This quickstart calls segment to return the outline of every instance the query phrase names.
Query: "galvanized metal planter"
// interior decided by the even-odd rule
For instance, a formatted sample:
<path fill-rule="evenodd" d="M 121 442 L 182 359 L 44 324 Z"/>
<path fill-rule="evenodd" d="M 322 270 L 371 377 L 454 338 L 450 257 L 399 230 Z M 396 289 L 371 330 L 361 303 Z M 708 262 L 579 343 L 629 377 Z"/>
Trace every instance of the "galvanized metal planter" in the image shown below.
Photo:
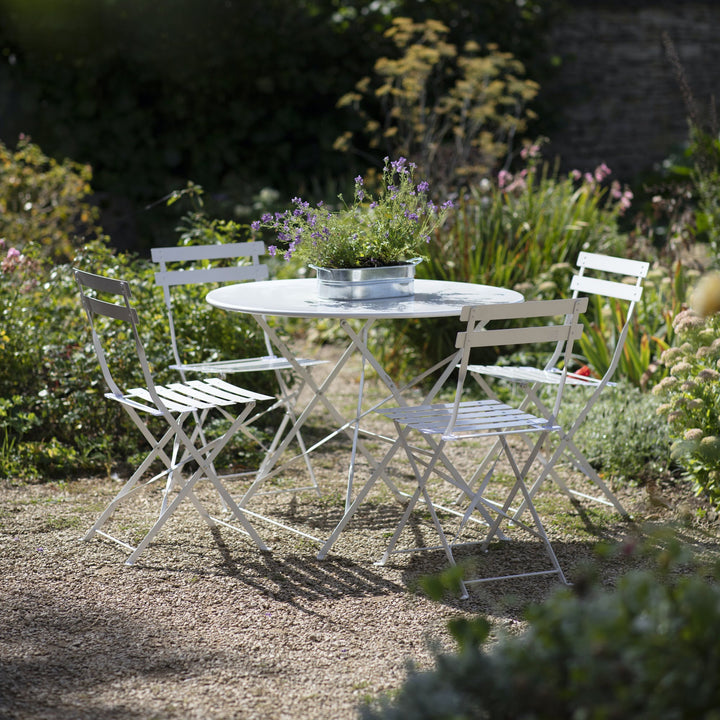
<path fill-rule="evenodd" d="M 310 264 L 317 273 L 318 296 L 326 299 L 356 301 L 364 301 L 385 298 L 409 296 L 414 295 L 414 280 L 416 266 L 423 258 L 415 258 L 403 264 L 391 266 L 360 268 L 323 268 Z"/>

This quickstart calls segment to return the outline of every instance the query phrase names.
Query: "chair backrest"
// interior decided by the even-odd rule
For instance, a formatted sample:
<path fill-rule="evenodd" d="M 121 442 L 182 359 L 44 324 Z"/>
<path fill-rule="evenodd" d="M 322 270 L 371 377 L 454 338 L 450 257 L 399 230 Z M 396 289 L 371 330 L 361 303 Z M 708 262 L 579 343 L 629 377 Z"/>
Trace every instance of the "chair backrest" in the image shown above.
<path fill-rule="evenodd" d="M 578 273 L 573 276 L 570 286 L 573 299 L 583 295 L 615 299 L 627 302 L 624 322 L 611 356 L 608 368 L 604 374 L 602 384 L 606 384 L 614 373 L 619 362 L 628 333 L 635 305 L 642 295 L 642 282 L 649 270 L 649 263 L 583 251 L 579 253 L 577 261 Z M 552 371 L 556 368 L 563 347 L 559 343 L 545 365 L 545 370 Z M 625 279 L 634 279 L 630 284 Z M 615 275 L 618 279 L 607 279 Z"/>
<path fill-rule="evenodd" d="M 168 317 L 172 351 L 177 365 L 182 365 L 175 326 L 171 288 L 175 286 L 264 280 L 269 277 L 268 267 L 260 262 L 260 258 L 266 251 L 264 243 L 259 241 L 237 243 L 151 248 L 151 259 L 161 267 L 155 274 L 156 284 L 162 287 Z M 233 260 L 232 264 L 213 265 L 212 263 Z"/>
<path fill-rule="evenodd" d="M 587 252 L 580 252 L 577 261 L 579 272 L 572 279 L 570 287 L 573 297 L 578 297 L 580 293 L 587 295 L 594 295 L 628 302 L 623 325 L 618 337 L 608 368 L 604 374 L 603 381 L 607 382 L 613 375 L 619 363 L 630 326 L 635 306 L 642 296 L 642 283 L 649 270 L 649 263 L 647 262 Z M 621 280 L 611 280 L 587 274 L 590 272 L 599 273 L 625 279 L 632 279 L 631 283 Z"/>
<path fill-rule="evenodd" d="M 461 313 L 461 321 L 468 323 L 466 329 L 458 333 L 455 347 L 461 351 L 461 360 L 459 366 L 454 414 L 448 431 L 450 433 L 458 412 L 472 349 L 482 347 L 512 346 L 530 344 L 554 343 L 562 349 L 563 366 L 557 388 L 552 417 L 556 418 L 558 413 L 572 354 L 573 343 L 581 337 L 584 328 L 578 316 L 587 309 L 588 297 L 473 306 L 466 306 Z M 491 328 L 492 323 L 499 322 L 505 325 L 508 321 L 518 321 L 518 327 Z M 558 316 L 563 318 L 562 323 L 557 323 Z"/>
<path fill-rule="evenodd" d="M 104 328 L 99 327 L 98 316 L 127 324 L 127 334 L 133 341 L 148 392 L 159 408 L 165 407 L 157 395 L 143 345 L 138 330 L 138 318 L 136 310 L 130 305 L 131 289 L 127 281 L 97 275 L 75 269 L 74 274 L 80 291 L 81 301 L 89 323 L 94 348 L 102 371 L 103 377 L 110 391 L 117 398 L 124 396 L 119 384 L 113 376 L 108 361 L 105 349 L 107 341 L 103 341 Z"/>

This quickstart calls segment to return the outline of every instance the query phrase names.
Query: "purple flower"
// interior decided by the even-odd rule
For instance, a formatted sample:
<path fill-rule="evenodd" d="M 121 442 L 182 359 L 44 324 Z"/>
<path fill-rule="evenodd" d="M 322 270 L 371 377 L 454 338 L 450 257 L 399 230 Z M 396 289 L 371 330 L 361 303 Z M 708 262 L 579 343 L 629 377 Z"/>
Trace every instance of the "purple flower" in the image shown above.
<path fill-rule="evenodd" d="M 405 172 L 405 168 L 407 161 L 405 157 L 401 157 L 391 163 L 391 165 L 394 171 L 401 174 Z"/>
<path fill-rule="evenodd" d="M 418 192 L 424 193 L 428 191 L 429 189 L 429 183 L 426 181 L 422 181 L 417 187 Z"/>

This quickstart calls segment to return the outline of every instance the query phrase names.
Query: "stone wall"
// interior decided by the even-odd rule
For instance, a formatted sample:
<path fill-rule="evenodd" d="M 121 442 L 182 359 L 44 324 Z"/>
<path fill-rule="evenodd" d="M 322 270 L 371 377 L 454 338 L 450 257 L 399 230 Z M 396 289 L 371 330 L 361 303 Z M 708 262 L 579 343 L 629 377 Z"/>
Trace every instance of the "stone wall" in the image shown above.
<path fill-rule="evenodd" d="M 720 102 L 720 0 L 664 2 L 660 0 L 592 1 L 574 0 L 567 15 L 554 27 L 551 38 L 552 52 L 562 58 L 558 77 L 543 84 L 542 100 L 554 124 L 549 130 L 551 143 L 546 156 L 560 155 L 563 169 L 591 170 L 603 161 L 612 168 L 614 178 L 630 181 L 651 170 L 687 139 L 688 110 L 663 40 L 664 33 L 671 39 L 697 105 L 707 118 L 713 96 Z"/>

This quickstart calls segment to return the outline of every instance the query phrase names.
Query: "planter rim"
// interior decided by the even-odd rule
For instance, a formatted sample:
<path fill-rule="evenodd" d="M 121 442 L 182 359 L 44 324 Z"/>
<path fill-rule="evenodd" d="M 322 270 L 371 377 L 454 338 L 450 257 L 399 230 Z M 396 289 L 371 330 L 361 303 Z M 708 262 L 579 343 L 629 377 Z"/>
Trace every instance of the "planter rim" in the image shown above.
<path fill-rule="evenodd" d="M 312 264 L 308 266 L 316 270 L 319 297 L 341 300 L 368 300 L 392 297 L 408 296 L 414 294 L 414 279 L 416 266 L 423 258 L 415 258 L 401 264 L 388 266 L 361 268 L 323 268 Z"/>

